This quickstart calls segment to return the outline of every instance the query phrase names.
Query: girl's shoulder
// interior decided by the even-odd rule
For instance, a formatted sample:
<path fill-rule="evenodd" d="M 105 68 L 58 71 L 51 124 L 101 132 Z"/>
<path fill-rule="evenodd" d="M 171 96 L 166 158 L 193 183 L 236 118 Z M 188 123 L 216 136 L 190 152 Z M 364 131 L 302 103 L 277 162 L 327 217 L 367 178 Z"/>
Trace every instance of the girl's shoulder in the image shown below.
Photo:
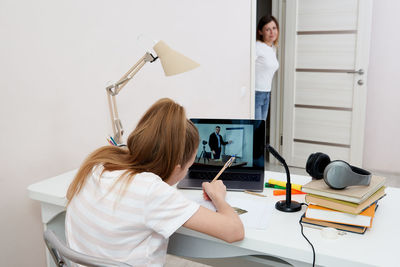
<path fill-rule="evenodd" d="M 98 165 L 94 166 L 91 172 L 92 179 L 93 178 L 97 180 L 102 179 L 115 179 L 119 177 L 125 172 L 124 170 L 120 170 L 110 171 L 105 170 L 103 165 Z"/>
<path fill-rule="evenodd" d="M 145 180 L 150 181 L 158 182 L 162 182 L 162 178 L 157 175 L 151 172 L 141 172 L 143 173 L 138 173 L 135 175 L 135 179 Z"/>
<path fill-rule="evenodd" d="M 160 191 L 169 190 L 170 186 L 166 183 L 163 181 L 161 177 L 153 173 L 149 172 L 143 172 L 135 175 L 131 184 L 131 186 L 135 187 L 139 186 L 140 187 L 146 188 L 146 192 L 150 193 L 153 191 L 162 190 Z"/>

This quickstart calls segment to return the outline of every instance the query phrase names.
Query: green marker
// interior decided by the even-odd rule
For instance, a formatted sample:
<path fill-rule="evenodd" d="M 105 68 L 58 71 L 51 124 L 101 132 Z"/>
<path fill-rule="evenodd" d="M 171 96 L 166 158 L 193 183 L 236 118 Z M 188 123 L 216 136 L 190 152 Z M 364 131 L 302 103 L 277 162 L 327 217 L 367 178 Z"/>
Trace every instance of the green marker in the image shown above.
<path fill-rule="evenodd" d="M 265 185 L 266 188 L 270 188 L 281 189 L 287 189 L 284 187 L 272 184 L 266 182 Z"/>

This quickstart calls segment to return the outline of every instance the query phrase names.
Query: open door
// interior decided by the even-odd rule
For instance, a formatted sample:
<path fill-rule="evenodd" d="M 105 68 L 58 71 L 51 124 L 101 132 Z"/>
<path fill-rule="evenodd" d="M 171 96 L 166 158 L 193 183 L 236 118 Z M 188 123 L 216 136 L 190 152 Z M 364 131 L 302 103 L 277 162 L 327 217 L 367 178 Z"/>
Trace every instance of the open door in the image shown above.
<path fill-rule="evenodd" d="M 367 79 L 372 11 L 372 0 L 299 0 L 286 2 L 284 70 L 282 152 L 289 166 L 305 167 L 306 160 L 311 153 L 318 152 L 323 152 L 327 154 L 333 159 L 341 159 L 356 165 L 362 165 L 366 100 L 367 94 L 366 83 Z"/>

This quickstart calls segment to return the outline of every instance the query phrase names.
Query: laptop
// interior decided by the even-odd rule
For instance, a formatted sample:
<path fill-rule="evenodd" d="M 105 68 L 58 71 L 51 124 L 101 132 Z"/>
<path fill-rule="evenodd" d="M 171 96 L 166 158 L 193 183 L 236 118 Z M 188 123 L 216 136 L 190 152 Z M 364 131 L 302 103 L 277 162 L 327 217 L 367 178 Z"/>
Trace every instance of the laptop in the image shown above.
<path fill-rule="evenodd" d="M 226 185 L 227 190 L 236 191 L 242 191 L 246 190 L 259 192 L 263 191 L 264 183 L 265 127 L 265 120 L 233 119 L 211 119 L 193 118 L 191 120 L 198 129 L 200 137 L 200 143 L 194 164 L 190 167 L 186 176 L 178 183 L 177 187 L 181 189 L 201 189 L 204 181 L 210 182 L 217 174 L 226 162 L 231 156 L 235 155 L 235 160 L 232 165 L 223 172 L 219 178 Z M 216 131 L 220 137 L 217 137 Z"/>

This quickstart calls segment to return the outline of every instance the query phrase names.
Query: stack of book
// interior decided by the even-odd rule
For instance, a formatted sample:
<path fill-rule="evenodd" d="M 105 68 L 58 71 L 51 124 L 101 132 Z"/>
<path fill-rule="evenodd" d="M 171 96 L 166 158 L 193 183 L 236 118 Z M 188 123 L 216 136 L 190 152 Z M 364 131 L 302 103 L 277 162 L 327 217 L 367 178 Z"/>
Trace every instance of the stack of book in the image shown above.
<path fill-rule="evenodd" d="M 350 186 L 341 190 L 332 189 L 325 183 L 323 179 L 319 180 L 313 180 L 302 187 L 302 191 L 306 193 L 305 199 L 308 204 L 307 210 L 300 221 L 305 224 L 321 227 L 332 227 L 341 230 L 363 234 L 366 230 L 372 226 L 372 222 L 375 215 L 375 211 L 378 205 L 378 200 L 385 196 L 385 177 L 372 176 L 370 185 L 366 186 Z"/>

